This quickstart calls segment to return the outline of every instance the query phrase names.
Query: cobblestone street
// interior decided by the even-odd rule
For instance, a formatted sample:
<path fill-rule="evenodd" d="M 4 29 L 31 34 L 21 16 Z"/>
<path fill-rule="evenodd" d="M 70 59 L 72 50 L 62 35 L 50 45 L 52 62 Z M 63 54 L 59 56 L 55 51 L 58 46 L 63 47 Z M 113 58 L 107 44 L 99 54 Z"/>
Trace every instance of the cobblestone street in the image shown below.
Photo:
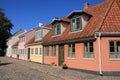
<path fill-rule="evenodd" d="M 91 74 L 86 73 L 79 71 L 72 70 L 70 69 L 64 70 L 59 67 L 53 66 L 43 65 L 31 62 L 19 60 L 11 58 L 5 57 L 0 57 L 0 80 L 120 80 L 120 76 L 102 76 Z"/>

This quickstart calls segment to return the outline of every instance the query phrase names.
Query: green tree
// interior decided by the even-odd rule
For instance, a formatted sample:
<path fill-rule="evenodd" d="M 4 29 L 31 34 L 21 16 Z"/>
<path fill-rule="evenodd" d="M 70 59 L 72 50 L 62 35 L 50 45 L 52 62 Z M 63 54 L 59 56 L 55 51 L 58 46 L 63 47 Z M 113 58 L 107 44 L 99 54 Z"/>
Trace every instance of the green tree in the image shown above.
<path fill-rule="evenodd" d="M 0 55 L 4 55 L 5 53 L 6 47 L 7 49 L 6 43 L 7 39 L 11 36 L 11 33 L 10 32 L 13 26 L 13 25 L 9 19 L 5 16 L 5 13 L 4 13 L 2 8 L 0 8 Z"/>

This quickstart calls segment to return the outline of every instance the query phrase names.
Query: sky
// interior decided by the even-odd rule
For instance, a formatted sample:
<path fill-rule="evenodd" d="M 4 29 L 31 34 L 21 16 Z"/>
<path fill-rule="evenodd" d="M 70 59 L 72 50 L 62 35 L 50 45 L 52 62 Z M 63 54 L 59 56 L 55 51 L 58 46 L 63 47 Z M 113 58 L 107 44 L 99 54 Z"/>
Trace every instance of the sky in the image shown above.
<path fill-rule="evenodd" d="M 4 10 L 5 15 L 9 18 L 14 26 L 13 27 L 11 31 L 12 35 L 13 34 L 18 31 L 18 30 L 22 28 L 23 30 L 27 30 L 28 31 L 32 29 L 33 28 L 37 27 L 39 23 L 43 23 L 45 26 L 48 22 L 49 24 L 55 16 L 56 17 L 60 18 L 66 16 L 70 13 L 75 10 L 83 10 L 84 4 L 84 3 L 88 2 L 90 5 L 91 6 L 92 6 L 99 3 L 105 1 L 103 0 L 0 0 L 0 8 L 3 8 Z"/>

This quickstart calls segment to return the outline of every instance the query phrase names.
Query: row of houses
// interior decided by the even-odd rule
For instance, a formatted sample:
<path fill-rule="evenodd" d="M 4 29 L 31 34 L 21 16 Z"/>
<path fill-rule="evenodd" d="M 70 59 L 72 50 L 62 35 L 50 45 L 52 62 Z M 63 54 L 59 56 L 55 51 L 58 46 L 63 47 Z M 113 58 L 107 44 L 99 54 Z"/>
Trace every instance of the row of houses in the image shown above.
<path fill-rule="evenodd" d="M 6 55 L 9 56 L 16 58 L 19 57 L 19 59 L 26 60 L 30 60 L 34 62 L 38 62 L 44 64 L 49 64 L 54 63 L 58 66 L 62 65 L 64 63 L 70 68 L 78 69 L 81 70 L 98 72 L 102 74 L 106 72 L 120 72 L 120 20 L 120 1 L 118 0 L 105 0 L 105 1 L 90 7 L 88 3 L 85 4 L 83 10 L 75 10 L 73 11 L 67 16 L 60 18 L 54 18 L 51 22 L 51 23 L 45 25 L 39 24 L 39 27 L 35 28 L 28 32 L 21 30 L 16 33 L 11 37 L 8 39 L 7 44 L 8 46 Z"/>

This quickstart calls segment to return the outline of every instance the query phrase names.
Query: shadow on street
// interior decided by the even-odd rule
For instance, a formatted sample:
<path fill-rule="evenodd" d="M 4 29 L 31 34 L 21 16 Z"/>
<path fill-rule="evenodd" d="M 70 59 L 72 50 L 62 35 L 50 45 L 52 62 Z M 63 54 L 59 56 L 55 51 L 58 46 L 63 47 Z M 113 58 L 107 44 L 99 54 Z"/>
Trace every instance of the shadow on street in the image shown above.
<path fill-rule="evenodd" d="M 13 63 L 0 63 L 0 66 L 3 66 L 8 65 Z"/>

